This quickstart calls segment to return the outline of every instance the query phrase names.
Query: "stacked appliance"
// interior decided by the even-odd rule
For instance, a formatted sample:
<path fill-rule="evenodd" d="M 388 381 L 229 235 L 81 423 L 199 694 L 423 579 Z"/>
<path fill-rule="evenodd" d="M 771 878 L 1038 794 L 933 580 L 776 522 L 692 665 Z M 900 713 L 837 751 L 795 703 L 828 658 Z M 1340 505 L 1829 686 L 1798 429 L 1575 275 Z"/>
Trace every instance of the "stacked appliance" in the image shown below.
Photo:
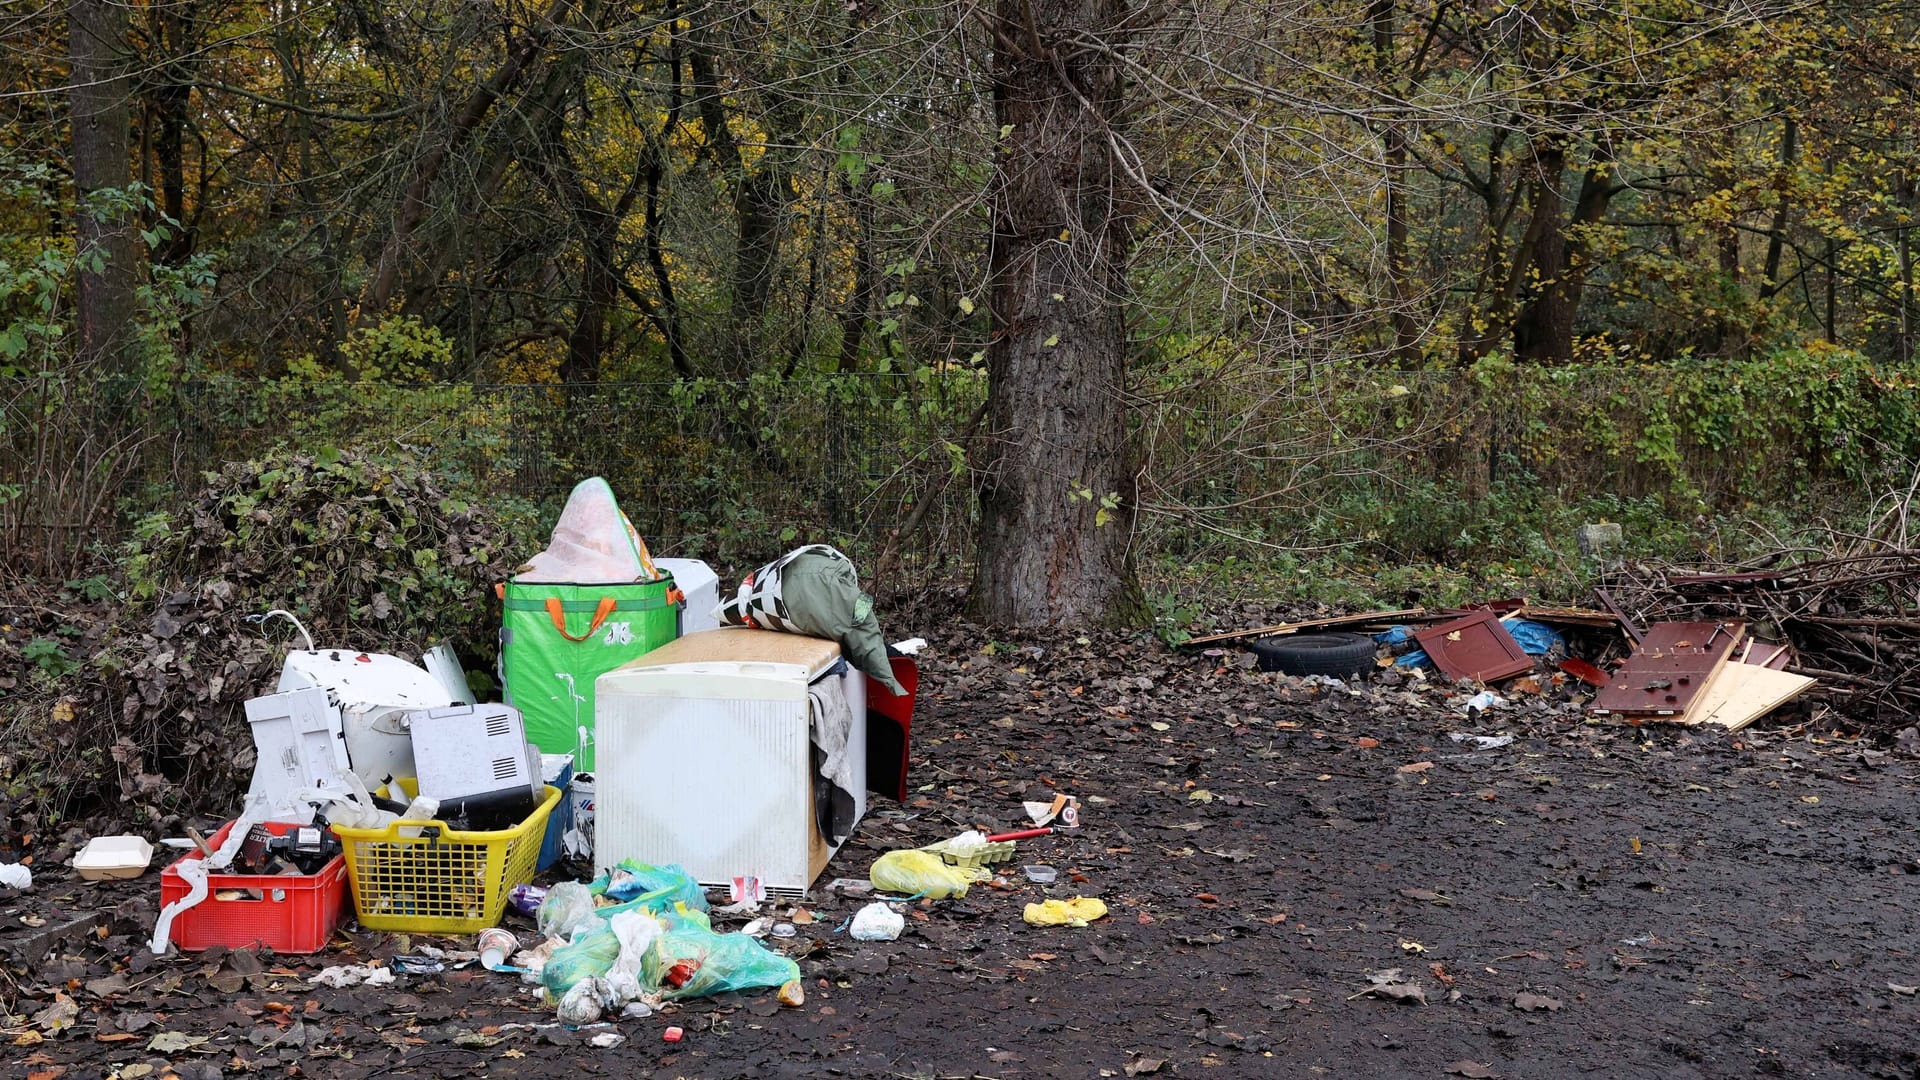
<path fill-rule="evenodd" d="M 835 824 L 852 831 L 843 811 L 823 830 L 834 796 L 851 800 L 852 822 L 866 809 L 866 681 L 842 660 L 837 642 L 746 628 L 725 628 L 684 636 L 600 677 L 595 692 L 595 727 L 602 772 L 623 778 L 597 793 L 595 863 L 602 870 L 629 858 L 656 864 L 678 863 L 704 885 L 727 885 L 734 877 L 757 876 L 771 893 L 804 893 L 838 847 L 829 834 Z M 833 784 L 818 771 L 822 752 L 815 746 L 814 715 L 822 708 L 845 719 L 843 732 L 831 737 L 843 784 Z"/>

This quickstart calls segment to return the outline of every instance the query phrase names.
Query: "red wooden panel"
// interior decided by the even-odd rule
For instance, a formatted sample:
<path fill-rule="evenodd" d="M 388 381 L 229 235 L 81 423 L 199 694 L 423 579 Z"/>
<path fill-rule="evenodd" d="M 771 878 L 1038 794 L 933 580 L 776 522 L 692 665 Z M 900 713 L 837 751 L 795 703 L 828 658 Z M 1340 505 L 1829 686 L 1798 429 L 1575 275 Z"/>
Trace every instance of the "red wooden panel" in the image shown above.
<path fill-rule="evenodd" d="M 1596 714 L 1631 716 L 1682 716 L 1706 687 L 1711 676 L 1727 658 L 1744 633 L 1744 624 L 1736 621 L 1657 623 L 1649 626 L 1639 647 L 1614 675 L 1608 686 L 1600 690 L 1588 710 Z"/>
<path fill-rule="evenodd" d="M 1490 682 L 1529 670 L 1534 666 L 1532 660 L 1499 621 L 1498 614 L 1489 609 L 1415 632 L 1415 640 L 1428 654 L 1440 671 L 1452 678 Z"/>

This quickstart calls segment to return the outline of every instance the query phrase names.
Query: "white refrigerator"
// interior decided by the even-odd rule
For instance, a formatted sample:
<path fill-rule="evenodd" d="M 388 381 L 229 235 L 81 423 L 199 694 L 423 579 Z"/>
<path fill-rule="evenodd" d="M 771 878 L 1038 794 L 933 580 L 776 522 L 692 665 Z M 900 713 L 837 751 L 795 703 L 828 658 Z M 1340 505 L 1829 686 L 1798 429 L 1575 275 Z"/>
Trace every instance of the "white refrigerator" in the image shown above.
<path fill-rule="evenodd" d="M 736 877 L 757 876 L 771 894 L 796 895 L 809 889 L 834 852 L 818 823 L 811 692 L 845 701 L 850 719 L 845 736 L 855 823 L 866 811 L 866 678 L 842 661 L 837 642 L 741 627 L 688 634 L 598 678 L 595 699 L 597 765 L 595 862 L 603 871 L 629 858 L 656 865 L 677 863 L 704 885 L 724 886 Z"/>

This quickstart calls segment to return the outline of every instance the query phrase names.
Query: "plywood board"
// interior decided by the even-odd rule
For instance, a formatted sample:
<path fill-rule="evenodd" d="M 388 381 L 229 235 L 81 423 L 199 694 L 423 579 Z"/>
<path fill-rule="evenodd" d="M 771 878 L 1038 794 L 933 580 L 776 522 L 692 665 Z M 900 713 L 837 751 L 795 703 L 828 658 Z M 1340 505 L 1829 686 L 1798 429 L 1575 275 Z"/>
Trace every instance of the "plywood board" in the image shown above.
<path fill-rule="evenodd" d="M 663 645 L 635 659 L 623 667 L 648 667 L 689 662 L 733 662 L 752 661 L 801 665 L 816 673 L 830 667 L 840 655 L 839 644 L 830 640 L 769 630 L 728 627 L 689 634 Z"/>
<path fill-rule="evenodd" d="M 1816 680 L 1747 663 L 1730 663 L 1722 666 L 1685 716 L 1678 721 L 1690 725 L 1716 725 L 1738 731 L 1816 685 Z"/>
<path fill-rule="evenodd" d="M 1183 647 L 1198 646 L 1217 642 L 1295 633 L 1302 630 L 1374 624 L 1390 624 L 1396 621 L 1432 617 L 1424 608 L 1414 608 L 1391 611 L 1383 611 L 1299 621 L 1192 638 L 1179 644 Z"/>
<path fill-rule="evenodd" d="M 1648 627 L 1639 646 L 1614 675 L 1609 685 L 1598 692 L 1588 711 L 1593 714 L 1638 718 L 1670 718 L 1686 715 L 1744 635 L 1744 624 L 1737 621 L 1656 623 Z"/>
<path fill-rule="evenodd" d="M 1439 670 L 1450 678 L 1488 682 L 1515 675 L 1533 668 L 1534 662 L 1501 623 L 1495 611 L 1487 610 L 1415 632 L 1414 639 L 1427 653 Z"/>

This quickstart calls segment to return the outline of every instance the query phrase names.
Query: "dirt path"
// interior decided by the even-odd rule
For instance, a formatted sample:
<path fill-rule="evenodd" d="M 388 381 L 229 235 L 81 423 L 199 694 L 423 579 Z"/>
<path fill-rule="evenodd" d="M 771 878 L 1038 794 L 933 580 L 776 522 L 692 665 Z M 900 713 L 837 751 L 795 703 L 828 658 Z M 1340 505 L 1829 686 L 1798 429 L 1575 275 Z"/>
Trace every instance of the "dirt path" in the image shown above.
<path fill-rule="evenodd" d="M 0 980 L 0 1011 L 33 1016 L 62 981 L 81 1010 L 75 1027 L 35 1045 L 0 1045 L 10 1075 L 117 1075 L 497 1076 L 1052 1076 L 1519 1077 L 1920 1076 L 1920 999 L 1902 989 L 1920 984 L 1920 767 L 1914 760 L 1761 731 L 1728 738 L 1583 726 L 1550 694 L 1472 721 L 1443 687 L 1349 691 L 1241 671 L 1226 658 L 1178 658 L 1152 646 L 1102 642 L 1035 654 L 1018 642 L 984 657 L 954 638 L 928 665 L 930 695 L 916 721 L 915 800 L 872 815 L 826 876 L 860 877 L 877 851 L 935 840 L 971 825 L 1017 825 L 1020 797 L 1057 789 L 1081 797 L 1085 824 L 1073 835 L 1022 844 L 1022 860 L 1060 868 L 1053 895 L 1102 895 L 1112 914 L 1087 929 L 1030 929 L 1018 912 L 1042 891 L 1031 884 L 924 907 L 898 943 L 858 943 L 831 932 L 862 901 L 821 895 L 797 942 L 810 996 L 802 1009 L 779 1009 L 763 994 L 703 1002 L 618 1027 L 631 1041 L 611 1051 L 586 1046 L 587 1032 L 499 1027 L 550 1022 L 508 979 L 469 972 L 404 978 L 398 991 L 312 989 L 247 957 L 166 959 L 87 989 L 132 954 L 151 917 L 155 876 L 120 887 L 87 886 L 49 871 L 37 892 L 0 901 L 0 952 L 78 913 L 107 911 L 107 930 L 65 951 L 75 956 Z M 352 949 L 292 962 L 297 970 L 405 949 L 385 935 L 354 934 Z M 153 1035 L 168 1031 L 210 1039 L 183 1052 L 148 1052 Z M 1515 734 L 1512 744 L 1482 750 L 1449 734 Z M 659 1039 L 669 1021 L 688 1030 L 677 1047 Z"/>

